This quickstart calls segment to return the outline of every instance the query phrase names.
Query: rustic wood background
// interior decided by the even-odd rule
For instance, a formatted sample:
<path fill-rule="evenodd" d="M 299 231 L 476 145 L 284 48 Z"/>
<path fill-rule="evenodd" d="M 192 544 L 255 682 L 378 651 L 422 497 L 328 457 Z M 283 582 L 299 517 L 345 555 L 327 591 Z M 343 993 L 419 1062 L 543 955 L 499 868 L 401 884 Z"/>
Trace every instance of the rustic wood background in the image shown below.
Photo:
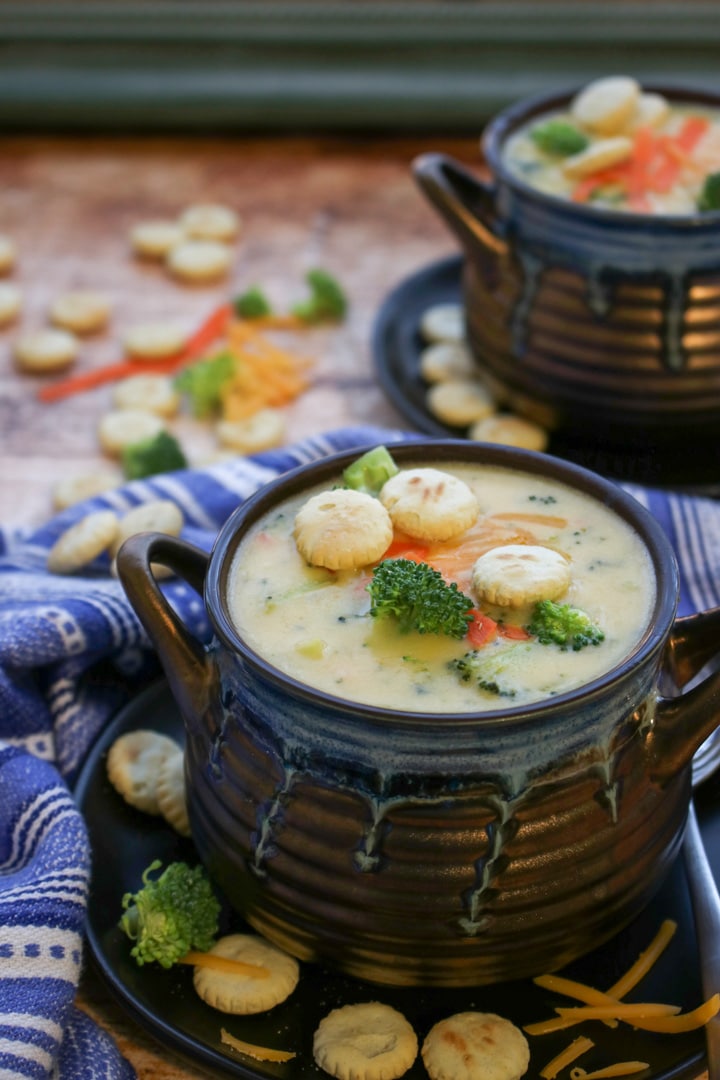
<path fill-rule="evenodd" d="M 13 344 L 22 332 L 46 325 L 51 300 L 66 289 L 93 288 L 109 297 L 114 308 L 108 331 L 83 339 L 75 372 L 121 358 L 123 330 L 136 323 L 166 321 L 192 329 L 216 303 L 259 283 L 282 310 L 305 296 L 304 273 L 315 265 L 336 273 L 351 300 L 348 318 L 342 325 L 309 331 L 287 344 L 313 359 L 312 388 L 287 410 L 288 439 L 351 423 L 403 424 L 376 383 L 370 352 L 370 333 L 378 307 L 389 290 L 408 274 L 455 249 L 453 238 L 417 189 L 409 172 L 413 155 L 428 148 L 446 149 L 469 162 L 477 158 L 477 141 L 404 140 L 323 138 L 239 139 L 35 139 L 27 137 L 3 140 L 0 161 L 0 232 L 12 238 L 18 249 L 18 265 L 9 277 L 24 290 L 22 317 L 0 332 L 0 520 L 6 524 L 38 524 L 50 514 L 52 489 L 58 479 L 104 462 L 97 438 L 97 422 L 112 405 L 109 385 L 51 405 L 38 402 L 37 389 L 50 380 L 19 373 L 13 359 Z M 214 286 L 184 286 L 170 279 L 162 266 L 139 260 L 131 253 L 128 237 L 132 225 L 147 218 L 173 218 L 186 206 L 197 201 L 219 201 L 235 208 L 244 221 L 230 278 Z M 195 462 L 217 446 L 210 426 L 186 416 L 172 426 Z"/>

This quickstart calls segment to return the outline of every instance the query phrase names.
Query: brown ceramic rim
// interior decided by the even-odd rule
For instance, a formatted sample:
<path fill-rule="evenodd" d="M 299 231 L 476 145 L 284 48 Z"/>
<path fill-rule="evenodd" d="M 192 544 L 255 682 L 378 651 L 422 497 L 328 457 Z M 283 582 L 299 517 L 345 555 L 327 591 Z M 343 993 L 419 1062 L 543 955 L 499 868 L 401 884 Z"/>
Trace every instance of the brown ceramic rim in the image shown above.
<path fill-rule="evenodd" d="M 717 223 L 720 219 L 720 211 L 703 211 L 702 215 L 694 214 L 651 214 L 576 203 L 564 198 L 539 191 L 507 168 L 503 160 L 502 151 L 506 139 L 530 119 L 541 114 L 566 107 L 583 85 L 578 85 L 564 91 L 522 100 L 499 113 L 490 123 L 484 132 L 481 143 L 485 160 L 497 179 L 543 206 L 566 209 L 571 214 L 601 218 L 611 222 L 641 224 L 650 222 L 655 230 L 660 226 L 680 230 L 695 230 L 705 222 Z M 662 94 L 674 103 L 690 104 L 695 103 L 720 109 L 720 95 L 707 90 L 688 87 L 643 84 L 643 90 Z"/>
<path fill-rule="evenodd" d="M 401 711 L 353 702 L 305 685 L 273 666 L 241 639 L 231 622 L 225 598 L 232 559 L 246 529 L 281 500 L 324 481 L 336 480 L 344 467 L 356 459 L 364 450 L 357 448 L 321 459 L 312 466 L 302 465 L 286 473 L 251 496 L 229 518 L 221 530 L 212 551 L 205 581 L 205 604 L 218 637 L 230 651 L 239 653 L 261 676 L 287 689 L 293 696 L 330 709 L 349 710 L 369 723 L 385 724 L 390 722 L 407 726 L 447 724 L 469 724 L 498 725 L 536 721 L 582 698 L 584 702 L 609 690 L 654 651 L 662 648 L 675 616 L 678 593 L 678 571 L 673 552 L 660 525 L 644 507 L 615 484 L 582 467 L 548 455 L 506 447 L 449 439 L 386 444 L 399 464 L 432 460 L 434 464 L 460 462 L 513 468 L 559 481 L 593 496 L 629 523 L 642 538 L 652 558 L 656 582 L 656 599 L 647 630 L 627 658 L 594 681 L 538 704 L 473 713 L 445 714 Z"/>

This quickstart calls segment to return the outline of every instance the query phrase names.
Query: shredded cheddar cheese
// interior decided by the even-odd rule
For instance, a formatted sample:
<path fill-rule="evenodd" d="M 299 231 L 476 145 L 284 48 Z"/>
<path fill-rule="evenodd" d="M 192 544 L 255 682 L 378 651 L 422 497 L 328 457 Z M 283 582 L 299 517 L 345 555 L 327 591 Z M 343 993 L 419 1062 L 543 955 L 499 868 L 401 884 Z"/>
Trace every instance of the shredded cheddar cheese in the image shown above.
<path fill-rule="evenodd" d="M 258 1046 L 236 1038 L 221 1027 L 221 1042 L 244 1054 L 260 1061 L 286 1062 L 296 1058 L 296 1053 Z"/>
<path fill-rule="evenodd" d="M 638 1061 L 628 1061 L 626 1062 L 618 1062 L 591 1072 L 587 1072 L 581 1068 L 573 1068 L 570 1073 L 571 1080 L 605 1080 L 605 1078 L 621 1077 L 637 1073 L 649 1068 L 649 1063 Z"/>
<path fill-rule="evenodd" d="M 720 994 L 716 993 L 694 1010 L 687 1013 L 663 1016 L 647 1016 L 634 1025 L 648 1031 L 670 1034 L 684 1033 L 702 1027 L 720 1011 Z"/>
<path fill-rule="evenodd" d="M 222 419 L 234 421 L 246 418 L 264 408 L 285 405 L 300 395 L 308 386 L 307 373 L 309 361 L 290 352 L 271 342 L 256 326 L 257 320 L 233 320 L 228 328 L 227 336 L 228 348 L 234 362 L 234 373 L 220 389 Z"/>
<path fill-rule="evenodd" d="M 544 975 L 536 977 L 533 981 L 540 987 L 566 996 L 575 998 L 589 1005 L 605 1005 L 615 998 L 610 995 L 585 984 L 557 975 Z M 611 1018 L 606 1021 L 609 1026 L 617 1027 L 617 1020 Z"/>
<path fill-rule="evenodd" d="M 267 968 L 242 961 L 207 952 L 191 951 L 182 956 L 178 962 L 196 967 L 202 967 L 232 975 L 241 975 L 247 977 L 262 979 L 270 977 L 270 973 Z"/>
<path fill-rule="evenodd" d="M 539 1074 L 542 1080 L 555 1080 L 559 1072 L 589 1050 L 593 1048 L 594 1044 L 592 1040 L 586 1037 L 578 1037 L 543 1067 Z"/>
<path fill-rule="evenodd" d="M 589 1006 L 608 1007 L 609 1011 L 601 1018 L 610 1026 L 615 1026 L 618 1020 L 627 1018 L 616 1011 L 623 997 L 640 982 L 656 962 L 673 937 L 677 928 L 677 923 L 669 919 L 663 921 L 659 930 L 649 945 L 626 972 L 606 993 L 588 985 L 556 975 L 543 975 L 535 978 L 534 982 L 543 988 L 575 998 Z M 586 1012 L 581 1019 L 571 1019 L 568 1010 L 557 1009 L 558 1017 L 528 1025 L 523 1028 L 527 1034 L 536 1035 L 546 1034 L 564 1029 L 591 1017 Z M 642 1026 L 635 1017 L 635 1026 Z"/>
<path fill-rule="evenodd" d="M 630 990 L 634 988 L 652 968 L 674 935 L 678 924 L 672 920 L 664 920 L 656 936 L 645 951 L 643 951 L 631 967 L 607 992 L 609 996 L 620 999 L 624 998 Z"/>
<path fill-rule="evenodd" d="M 603 1019 L 610 1018 L 621 1019 L 633 1022 L 651 1018 L 674 1016 L 680 1012 L 680 1007 L 659 1003 L 625 1003 L 616 1001 L 610 1004 L 600 1005 L 558 1007 L 556 1011 L 563 1018 L 574 1019 L 577 1023 L 587 1019 Z"/>

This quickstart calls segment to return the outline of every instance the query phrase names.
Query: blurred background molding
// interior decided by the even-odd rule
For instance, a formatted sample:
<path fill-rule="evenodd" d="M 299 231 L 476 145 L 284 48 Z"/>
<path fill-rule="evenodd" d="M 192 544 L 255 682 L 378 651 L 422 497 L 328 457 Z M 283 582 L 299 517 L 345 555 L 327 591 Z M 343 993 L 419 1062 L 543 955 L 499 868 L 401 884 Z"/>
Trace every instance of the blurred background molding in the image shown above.
<path fill-rule="evenodd" d="M 297 2 L 210 0 L 25 0 L 0 3 L 0 124 L 4 132 L 115 131 L 173 132 L 384 131 L 475 133 L 494 111 L 519 97 L 579 84 L 599 74 L 629 72 L 646 82 L 720 88 L 720 4 L 716 2 L 591 2 L 445 0 Z"/>

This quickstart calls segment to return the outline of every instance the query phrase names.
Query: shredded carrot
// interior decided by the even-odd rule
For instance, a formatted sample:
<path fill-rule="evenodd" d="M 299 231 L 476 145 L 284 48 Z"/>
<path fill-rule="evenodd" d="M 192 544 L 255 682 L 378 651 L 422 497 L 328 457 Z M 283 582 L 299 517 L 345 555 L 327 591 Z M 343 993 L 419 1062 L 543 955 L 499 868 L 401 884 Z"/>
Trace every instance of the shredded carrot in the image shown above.
<path fill-rule="evenodd" d="M 267 968 L 209 952 L 201 952 L 191 950 L 178 960 L 179 963 L 214 970 L 228 974 L 263 979 L 270 977 L 270 972 Z"/>
<path fill-rule="evenodd" d="M 648 186 L 650 190 L 659 193 L 667 193 L 676 182 L 681 170 L 681 163 L 671 150 L 672 143 L 668 140 L 659 143 L 658 154 L 648 179 Z"/>
<path fill-rule="evenodd" d="M 629 198 L 639 198 L 645 190 L 647 179 L 647 172 L 655 152 L 655 138 L 653 132 L 647 127 L 641 127 L 635 134 L 633 142 L 633 152 L 628 166 L 627 189 Z"/>
<path fill-rule="evenodd" d="M 497 636 L 498 630 L 498 625 L 493 619 L 477 610 L 473 608 L 470 613 L 472 616 L 472 620 L 468 626 L 467 639 L 471 646 L 476 649 L 481 648 L 490 643 Z"/>
<path fill-rule="evenodd" d="M 178 353 L 161 361 L 151 361 L 128 359 L 73 375 L 42 387 L 38 392 L 38 398 L 42 401 L 48 403 L 138 374 L 173 373 L 198 358 L 225 332 L 232 313 L 230 305 L 222 305 L 211 313 Z"/>
<path fill-rule="evenodd" d="M 428 555 L 428 548 L 420 545 L 413 539 L 396 535 L 380 561 L 387 559 L 405 559 L 416 562 L 426 562 Z"/>
<path fill-rule="evenodd" d="M 584 1036 L 577 1038 L 572 1042 L 541 1069 L 539 1074 L 542 1080 L 555 1080 L 559 1072 L 589 1050 L 593 1048 L 594 1044 L 592 1040 Z"/>
<path fill-rule="evenodd" d="M 678 147 L 688 153 L 694 149 L 701 138 L 706 133 L 710 126 L 710 120 L 706 117 L 694 116 L 690 116 L 685 119 L 679 132 L 675 137 L 675 142 Z"/>
<path fill-rule="evenodd" d="M 482 515 L 462 536 L 459 540 L 429 545 L 426 561 L 443 575 L 446 581 L 454 581 L 462 591 L 467 591 L 470 586 L 473 565 L 480 556 L 491 549 L 502 544 L 517 543 L 536 543 L 537 539 L 530 530 L 518 527 L 514 528 L 508 523 L 497 521 Z"/>
<path fill-rule="evenodd" d="M 236 1038 L 221 1027 L 221 1042 L 240 1052 L 260 1061 L 285 1062 L 295 1058 L 297 1053 L 278 1050 L 255 1045 Z"/>
<path fill-rule="evenodd" d="M 645 210 L 650 208 L 647 192 L 664 193 L 669 191 L 678 178 L 682 168 L 692 163 L 691 154 L 709 127 L 709 121 L 706 117 L 688 116 L 675 135 L 657 135 L 647 127 L 639 129 L 634 136 L 631 156 L 625 161 L 598 171 L 580 179 L 571 192 L 571 198 L 577 202 L 586 202 L 599 188 L 612 186 L 620 189 L 632 209 Z"/>
<path fill-rule="evenodd" d="M 582 178 L 575 186 L 570 196 L 574 201 L 583 202 L 587 201 L 598 188 L 613 185 L 619 185 L 624 191 L 627 180 L 628 172 L 627 164 L 623 164 L 606 168 Z"/>

